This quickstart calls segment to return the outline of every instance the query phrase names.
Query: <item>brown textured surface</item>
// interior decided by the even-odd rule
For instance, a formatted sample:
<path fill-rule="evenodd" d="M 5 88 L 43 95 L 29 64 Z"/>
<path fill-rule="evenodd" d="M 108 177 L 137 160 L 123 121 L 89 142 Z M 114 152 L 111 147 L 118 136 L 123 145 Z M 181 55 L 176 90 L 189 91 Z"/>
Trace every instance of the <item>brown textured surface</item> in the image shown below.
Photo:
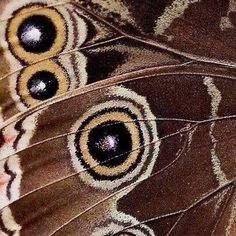
<path fill-rule="evenodd" d="M 69 78 L 79 82 L 82 74 L 87 78 L 86 85 L 81 86 L 77 85 L 66 93 L 43 102 L 39 102 L 36 106 L 21 108 L 22 98 L 14 97 L 13 83 L 17 81 L 19 74 L 32 65 L 19 61 L 17 56 L 13 56 L 8 44 L 1 45 L 0 68 L 0 120 L 1 143 L 0 149 L 0 235 L 17 235 L 94 236 L 152 235 L 175 236 L 234 236 L 236 232 L 236 194 L 235 190 L 236 164 L 236 124 L 235 120 L 236 108 L 236 56 L 235 28 L 236 4 L 234 0 L 139 0 L 75 0 L 67 4 L 60 4 L 56 9 L 68 11 L 71 18 L 67 25 L 73 28 L 74 36 L 70 50 L 62 50 L 62 55 L 52 55 L 54 61 L 62 65 L 71 72 Z M 111 110 L 138 116 L 130 122 L 137 129 L 127 131 L 140 136 L 130 137 L 140 145 L 133 146 L 129 153 L 121 153 L 128 158 L 137 153 L 142 156 L 138 163 L 124 171 L 123 175 L 113 175 L 112 160 L 99 161 L 100 168 L 108 167 L 110 176 L 99 176 L 97 169 L 86 161 L 84 153 L 89 150 L 87 155 L 93 157 L 89 148 L 89 142 L 84 141 L 80 151 L 72 149 L 79 145 L 73 137 L 80 132 L 85 136 L 91 134 L 89 130 L 81 130 L 76 126 L 78 121 L 82 122 L 79 127 L 96 118 L 99 126 L 99 111 L 94 112 L 98 108 L 109 117 Z M 88 36 L 78 48 L 77 43 L 80 37 L 76 24 L 78 19 L 84 19 Z M 5 7 L 15 7 L 16 0 L 0 2 L 0 15 Z M 10 15 L 4 15 L 1 22 L 4 28 Z M 82 169 L 75 160 L 85 159 L 85 164 Z M 49 4 L 58 5 L 58 1 L 45 1 Z M 41 58 L 46 64 L 50 58 Z M 121 156 L 110 157 L 117 159 Z M 112 102 L 112 109 L 108 103 Z M 5 180 L 6 175 L 11 177 Z"/>
<path fill-rule="evenodd" d="M 146 1 L 142 1 L 137 4 L 133 1 L 119 0 L 118 2 L 124 7 L 120 8 L 116 8 L 114 15 L 109 12 L 114 11 L 113 2 L 108 0 L 109 4 L 99 4 L 97 0 L 78 0 L 77 2 L 89 10 L 102 17 L 124 31 L 126 34 L 139 37 L 144 39 L 150 39 L 149 43 L 159 44 L 173 49 L 187 56 L 202 60 L 206 59 L 212 61 L 215 59 L 222 62 L 226 61 L 231 62 L 235 65 L 235 51 L 236 46 L 234 42 L 235 34 L 235 16 L 233 7 L 235 3 L 231 0 L 222 0 L 218 1 L 214 0 L 200 1 L 178 1 L 174 0 L 166 1 L 160 0 Z M 161 23 L 165 25 L 166 21 L 168 25 L 163 33 L 155 33 L 154 29 L 158 18 L 163 16 L 167 7 L 179 5 L 182 13 L 180 17 L 175 16 L 176 11 L 170 11 L 167 18 L 160 23 L 157 27 L 162 28 Z M 219 27 L 222 17 L 229 17 L 229 21 L 232 26 L 223 30 Z M 181 7 L 187 3 L 189 5 L 185 8 Z M 128 16 L 124 12 L 124 8 L 129 13 Z"/>

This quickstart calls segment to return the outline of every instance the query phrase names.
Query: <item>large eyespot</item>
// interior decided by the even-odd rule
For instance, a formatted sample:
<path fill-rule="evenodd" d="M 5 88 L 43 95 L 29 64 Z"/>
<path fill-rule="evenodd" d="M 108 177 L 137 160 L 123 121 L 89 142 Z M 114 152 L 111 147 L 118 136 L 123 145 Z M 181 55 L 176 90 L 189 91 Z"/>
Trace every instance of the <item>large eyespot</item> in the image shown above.
<path fill-rule="evenodd" d="M 154 160 L 158 151 L 159 144 L 153 115 L 145 99 L 133 92 L 122 87 L 115 87 L 115 93 L 111 92 L 110 96 L 114 96 L 114 100 L 97 105 L 90 110 L 81 117 L 72 128 L 72 132 L 76 133 L 69 138 L 69 147 L 72 157 L 72 161 L 74 166 L 77 171 L 86 170 L 81 176 L 86 182 L 94 186 L 107 189 L 111 189 L 144 173 L 144 168 L 147 172 L 148 167 Z M 148 145 L 155 139 L 157 140 L 154 146 Z M 116 92 L 121 93 L 118 98 Z M 142 121 L 149 119 L 153 121 Z M 145 144 L 148 146 L 144 148 Z"/>
<path fill-rule="evenodd" d="M 87 32 L 86 25 L 83 19 L 76 16 L 69 12 L 68 9 L 60 7 L 55 8 L 39 5 L 41 4 L 33 4 L 26 7 L 21 8 L 14 13 L 12 18 L 7 25 L 6 36 L 12 54 L 18 59 L 26 63 L 32 63 L 36 61 L 56 55 L 66 49 L 70 50 L 73 44 L 78 44 L 76 43 L 72 43 L 72 38 L 76 40 L 80 46 L 86 38 Z M 77 25 L 70 23 L 72 19 Z"/>
<path fill-rule="evenodd" d="M 123 177 L 130 170 L 135 168 L 140 161 L 141 156 L 144 152 L 139 150 L 133 151 L 134 147 L 138 148 L 143 141 L 142 131 L 138 125 L 138 122 L 134 122 L 139 118 L 136 115 L 123 108 L 112 108 L 108 109 L 105 109 L 100 112 L 97 112 L 95 116 L 91 116 L 82 123 L 75 136 L 76 155 L 84 157 L 80 160 L 86 168 L 95 167 L 88 170 L 97 179 L 105 179 L 112 180 Z"/>

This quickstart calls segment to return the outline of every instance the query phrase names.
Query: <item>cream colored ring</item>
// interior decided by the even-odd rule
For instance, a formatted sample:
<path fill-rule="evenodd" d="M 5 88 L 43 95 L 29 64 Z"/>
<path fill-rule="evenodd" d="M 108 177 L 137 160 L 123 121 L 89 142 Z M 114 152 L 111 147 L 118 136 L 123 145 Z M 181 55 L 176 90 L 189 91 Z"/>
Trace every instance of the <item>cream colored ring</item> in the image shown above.
<path fill-rule="evenodd" d="M 74 133 L 68 136 L 68 148 L 71 155 L 71 163 L 75 171 L 80 173 L 79 176 L 87 185 L 97 188 L 107 190 L 113 189 L 125 183 L 132 181 L 136 178 L 143 178 L 146 176 L 150 175 L 158 154 L 160 144 L 156 127 L 155 117 L 150 109 L 149 105 L 145 97 L 142 96 L 133 91 L 122 86 L 113 86 L 102 90 L 104 97 L 99 96 L 96 104 L 88 102 L 88 106 L 87 111 L 80 115 L 79 119 L 77 119 L 69 131 Z M 138 156 L 138 160 L 133 167 L 121 175 L 115 176 L 101 176 L 95 174 L 98 173 L 94 171 L 95 166 L 90 166 L 91 170 L 87 168 L 90 167 L 82 159 L 81 149 L 79 151 L 79 140 L 81 133 L 76 135 L 81 129 L 85 132 L 84 127 L 88 123 L 95 117 L 102 115 L 101 111 L 112 111 L 110 112 L 121 111 L 128 115 L 132 118 L 132 123 L 137 119 L 138 124 L 135 122 L 139 131 L 139 138 L 142 138 L 140 145 L 136 148 L 142 151 Z M 153 146 L 149 144 L 155 140 Z M 133 118 L 132 114 L 138 118 Z M 81 148 L 87 148 L 87 143 L 86 146 Z M 142 120 L 146 122 L 138 122 Z M 96 93 L 92 95 L 96 96 Z M 122 196 L 125 193 L 121 193 Z"/>
<path fill-rule="evenodd" d="M 40 71 L 47 71 L 52 72 L 55 76 L 58 82 L 59 88 L 54 96 L 67 92 L 69 88 L 70 84 L 69 78 L 68 77 L 66 73 L 60 65 L 59 65 L 55 62 L 51 60 L 47 60 L 32 65 L 27 67 L 27 68 L 22 71 L 17 80 L 17 83 L 16 88 L 17 92 L 24 104 L 28 105 L 26 106 L 31 106 L 35 105 L 39 103 L 39 100 L 32 98 L 29 93 L 27 87 L 28 80 L 36 73 Z"/>
<path fill-rule="evenodd" d="M 140 145 L 139 131 L 137 127 L 133 121 L 133 119 L 126 114 L 121 112 L 111 112 L 98 116 L 100 117 L 96 117 L 89 122 L 84 129 L 87 131 L 83 131 L 80 137 L 79 144 L 80 147 L 87 147 L 88 138 L 90 131 L 94 128 L 99 124 L 101 124 L 107 121 L 110 121 L 123 122 L 131 135 L 132 145 L 132 147 L 139 147 Z M 115 176 L 121 174 L 127 170 L 133 164 L 137 161 L 139 150 L 133 151 L 130 153 L 126 161 L 119 165 L 114 167 L 109 167 L 105 166 L 98 162 L 93 158 L 89 152 L 88 148 L 84 148 L 81 152 L 83 160 L 90 166 L 95 168 L 93 168 L 96 173 L 100 175 L 111 176 Z"/>
<path fill-rule="evenodd" d="M 7 32 L 7 41 L 9 42 L 10 48 L 13 54 L 18 58 L 23 61 L 27 63 L 31 63 L 56 55 L 62 51 L 66 41 L 67 33 L 67 28 L 66 23 L 64 19 L 60 13 L 56 9 L 50 8 L 41 8 L 37 10 L 38 6 L 30 6 L 30 10 L 36 10 L 37 13 L 33 12 L 28 12 L 29 8 L 25 8 L 17 12 L 17 14 L 10 21 L 8 25 Z M 36 53 L 28 52 L 21 47 L 20 42 L 17 36 L 17 32 L 19 27 L 24 20 L 33 15 L 43 15 L 49 18 L 52 22 L 56 22 L 55 27 L 57 32 L 55 40 L 52 46 L 48 51 L 40 53 Z"/>

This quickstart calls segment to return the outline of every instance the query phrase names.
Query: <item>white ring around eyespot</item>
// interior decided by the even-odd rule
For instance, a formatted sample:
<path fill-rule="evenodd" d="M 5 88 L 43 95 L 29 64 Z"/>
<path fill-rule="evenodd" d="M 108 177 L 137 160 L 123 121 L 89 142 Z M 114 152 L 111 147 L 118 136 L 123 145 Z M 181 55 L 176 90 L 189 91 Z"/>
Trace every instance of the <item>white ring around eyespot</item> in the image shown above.
<path fill-rule="evenodd" d="M 139 122 L 139 125 L 144 141 L 143 145 L 148 144 L 155 139 L 156 141 L 154 145 L 154 152 L 149 157 L 149 146 L 145 147 L 140 162 L 135 169 L 128 173 L 124 177 L 114 180 L 96 180 L 85 168 L 81 162 L 76 155 L 76 148 L 74 142 L 76 134 L 70 135 L 68 138 L 68 146 L 71 156 L 72 160 L 72 164 L 77 172 L 81 172 L 80 176 L 83 181 L 91 186 L 98 188 L 105 189 L 113 189 L 119 186 L 125 182 L 130 182 L 134 178 L 138 176 L 143 168 L 144 164 L 146 163 L 148 157 L 148 166 L 144 171 L 149 173 L 153 166 L 158 153 L 160 142 L 159 144 L 155 121 L 144 122 Z M 75 133 L 81 126 L 83 122 L 87 120 L 90 117 L 105 109 L 119 108 L 124 109 L 128 109 L 132 113 L 137 116 L 137 120 L 147 120 L 145 119 L 155 120 L 155 118 L 151 111 L 147 102 L 145 98 L 130 90 L 120 86 L 116 86 L 112 88 L 114 89 L 109 89 L 108 96 L 114 97 L 114 100 L 108 101 L 100 104 L 93 107 L 81 116 L 80 119 L 75 122 L 71 129 L 71 132 Z M 138 106 L 141 106 L 144 113 L 142 113 Z"/>

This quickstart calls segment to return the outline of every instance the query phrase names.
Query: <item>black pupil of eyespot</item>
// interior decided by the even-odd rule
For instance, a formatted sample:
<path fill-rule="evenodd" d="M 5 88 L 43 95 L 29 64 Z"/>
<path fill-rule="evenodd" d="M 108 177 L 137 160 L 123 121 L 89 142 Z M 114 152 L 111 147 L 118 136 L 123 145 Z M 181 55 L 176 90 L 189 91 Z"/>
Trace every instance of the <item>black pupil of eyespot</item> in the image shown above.
<path fill-rule="evenodd" d="M 54 96 L 56 93 L 59 87 L 57 79 L 54 74 L 48 71 L 40 71 L 36 73 L 28 80 L 27 85 L 28 90 L 30 94 L 34 99 L 41 100 L 45 100 L 50 98 Z"/>
<path fill-rule="evenodd" d="M 132 142 L 131 135 L 124 123 L 116 121 L 109 121 L 101 124 L 92 129 L 89 134 L 88 143 L 89 152 L 93 157 L 97 161 L 104 166 L 113 167 L 117 166 L 121 164 L 127 159 L 129 154 L 132 149 Z"/>
<path fill-rule="evenodd" d="M 56 29 L 54 24 L 47 16 L 41 15 L 34 15 L 25 19 L 21 24 L 18 29 L 18 35 L 19 41 L 21 45 L 26 51 L 34 53 L 41 53 L 46 51 L 50 49 L 52 46 L 55 40 L 56 36 Z"/>

